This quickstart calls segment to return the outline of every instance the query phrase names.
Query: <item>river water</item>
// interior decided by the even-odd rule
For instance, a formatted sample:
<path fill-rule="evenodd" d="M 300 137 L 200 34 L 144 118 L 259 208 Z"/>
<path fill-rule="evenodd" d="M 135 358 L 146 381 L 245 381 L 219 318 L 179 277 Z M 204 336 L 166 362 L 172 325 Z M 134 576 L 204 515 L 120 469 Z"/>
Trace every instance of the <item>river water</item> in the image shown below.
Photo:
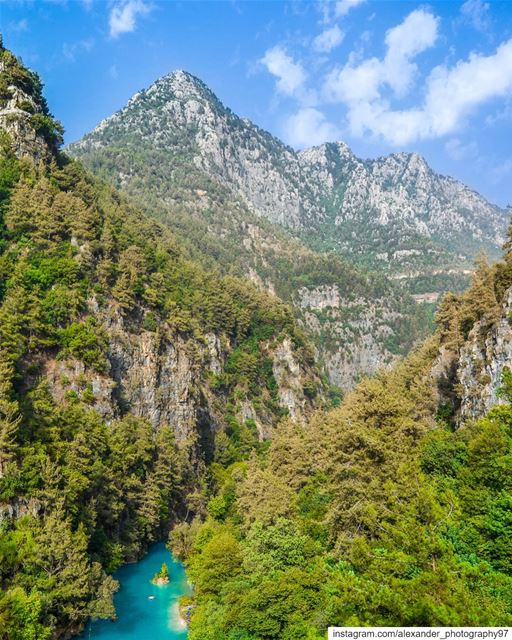
<path fill-rule="evenodd" d="M 152 547 L 144 558 L 136 563 L 125 565 L 114 574 L 121 586 L 114 599 L 118 619 L 114 622 L 108 620 L 92 621 L 80 637 L 81 640 L 185 640 L 188 634 L 185 626 L 179 615 L 178 604 L 179 596 L 190 594 L 190 587 L 187 581 L 183 565 L 174 559 L 163 543 L 158 543 Z M 170 577 L 170 584 L 163 586 L 156 586 L 150 583 L 152 577 L 160 568 L 163 562 L 168 565 Z"/>

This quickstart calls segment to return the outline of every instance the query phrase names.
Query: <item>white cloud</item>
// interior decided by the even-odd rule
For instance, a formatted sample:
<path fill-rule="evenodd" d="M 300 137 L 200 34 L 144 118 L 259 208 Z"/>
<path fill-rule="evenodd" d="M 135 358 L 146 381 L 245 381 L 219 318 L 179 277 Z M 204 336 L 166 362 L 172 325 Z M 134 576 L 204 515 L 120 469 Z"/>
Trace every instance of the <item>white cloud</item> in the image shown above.
<path fill-rule="evenodd" d="M 402 23 L 387 32 L 385 40 L 387 48 L 385 57 L 381 60 L 377 58 L 369 58 L 358 64 L 354 64 L 354 56 L 350 57 L 348 63 L 343 67 L 332 70 L 327 76 L 324 91 L 328 100 L 352 103 L 373 100 L 379 97 L 382 85 L 388 85 L 398 97 L 403 97 L 410 89 L 417 72 L 417 65 L 412 61 L 415 56 L 433 46 L 437 38 L 438 26 L 438 19 L 428 12 L 420 9 L 409 14 Z"/>
<path fill-rule="evenodd" d="M 309 107 L 301 109 L 296 113 L 288 118 L 284 130 L 284 137 L 289 144 L 296 148 L 302 148 L 317 145 L 327 141 L 331 141 L 340 138 L 340 130 L 333 124 L 328 122 L 324 114 L 315 108 Z"/>
<path fill-rule="evenodd" d="M 260 61 L 266 67 L 269 72 L 277 78 L 276 86 L 279 92 L 290 96 L 296 94 L 304 85 L 306 78 L 306 74 L 301 64 L 296 62 L 282 47 L 278 45 L 268 50 Z"/>
<path fill-rule="evenodd" d="M 269 49 L 260 61 L 275 78 L 278 92 L 296 99 L 298 111 L 289 117 L 284 128 L 287 141 L 298 148 L 341 137 L 340 125 L 345 133 L 360 137 L 370 135 L 397 147 L 403 147 L 420 140 L 446 138 L 445 150 L 453 159 L 479 158 L 477 144 L 467 141 L 458 133 L 473 113 L 482 105 L 502 98 L 512 105 L 512 38 L 504 42 L 488 55 L 474 53 L 454 63 L 446 62 L 432 68 L 426 58 L 421 65 L 418 56 L 437 44 L 441 20 L 427 8 L 419 8 L 409 13 L 402 22 L 385 32 L 385 51 L 382 57 L 364 57 L 360 49 L 354 50 L 343 65 L 331 67 L 328 72 L 314 79 L 309 78 L 303 65 L 281 46 Z M 339 36 L 331 22 L 314 41 L 314 50 L 328 53 Z M 343 105 L 344 110 L 339 119 L 332 122 L 326 119 L 321 107 L 327 103 Z M 491 126 L 497 121 L 511 116 L 509 108 L 487 118 L 486 125 Z M 329 11 L 333 11 L 335 5 L 331 3 Z"/>
<path fill-rule="evenodd" d="M 350 61 L 347 65 L 340 69 L 335 69 L 327 75 L 324 90 L 327 99 L 334 102 L 342 102 L 351 104 L 363 101 L 369 101 L 379 97 L 379 86 L 381 82 L 382 72 L 380 61 L 375 58 L 364 61 L 358 65 L 352 65 Z"/>
<path fill-rule="evenodd" d="M 512 91 L 512 39 L 500 45 L 494 54 L 487 56 L 473 54 L 465 61 L 460 61 L 450 68 L 442 64 L 432 70 L 426 80 L 425 100 L 419 107 L 403 110 L 390 110 L 389 102 L 380 95 L 351 100 L 343 100 L 348 106 L 347 116 L 350 129 L 354 135 L 364 135 L 367 131 L 395 145 L 403 145 L 422 139 L 442 137 L 457 130 L 472 111 L 480 105 L 492 99 L 509 95 Z"/>
<path fill-rule="evenodd" d="M 490 27 L 491 23 L 488 13 L 490 6 L 489 4 L 480 0 L 467 0 L 462 6 L 460 11 L 463 19 L 473 25 L 474 28 L 480 31 L 485 31 Z"/>
<path fill-rule="evenodd" d="M 344 35 L 340 28 L 336 24 L 332 27 L 326 29 L 313 40 L 313 49 L 320 53 L 328 53 L 342 42 Z"/>
<path fill-rule="evenodd" d="M 366 0 L 321 0 L 315 4 L 322 15 L 322 21 L 324 24 L 328 24 L 339 18 L 346 16 L 352 9 L 366 2 Z"/>
<path fill-rule="evenodd" d="M 109 18 L 110 36 L 115 38 L 124 33 L 134 32 L 136 26 L 136 20 L 138 16 L 147 14 L 152 8 L 142 0 L 119 0 L 112 7 Z"/>
<path fill-rule="evenodd" d="M 362 136 L 369 132 L 395 145 L 403 145 L 421 139 L 441 137 L 456 131 L 471 112 L 481 104 L 494 98 L 506 96 L 512 94 L 512 39 L 498 47 L 495 53 L 488 56 L 471 54 L 467 60 L 461 60 L 451 67 L 440 65 L 431 70 L 425 81 L 424 99 L 418 106 L 403 110 L 391 108 L 392 98 L 402 98 L 408 95 L 418 74 L 418 68 L 414 60 L 416 56 L 434 45 L 437 38 L 439 20 L 428 11 L 420 9 L 409 14 L 401 24 L 388 31 L 385 38 L 386 53 L 383 59 L 370 58 L 357 63 L 351 55 L 345 66 L 333 69 L 325 78 L 324 95 L 327 100 L 347 105 L 347 121 L 352 134 Z M 383 92 L 387 87 L 392 94 Z"/>
<path fill-rule="evenodd" d="M 401 95 L 406 93 L 417 71 L 417 66 L 410 61 L 419 54 L 433 46 L 437 39 L 439 20 L 428 11 L 420 9 L 412 12 L 406 17 L 402 23 L 388 31 L 385 38 L 387 50 L 383 65 L 384 80 L 392 87 L 396 94 Z"/>
<path fill-rule="evenodd" d="M 352 9 L 366 1 L 364 0 L 337 0 L 335 7 L 335 13 L 336 17 L 341 17 L 345 15 Z"/>
<path fill-rule="evenodd" d="M 431 133 L 435 135 L 443 135 L 455 129 L 462 118 L 473 108 L 490 99 L 506 95 L 512 91 L 512 38 L 508 41 L 499 46 L 494 55 L 487 56 L 471 54 L 467 61 L 459 61 L 453 68 L 449 69 L 442 65 L 432 71 L 427 81 L 427 93 L 424 110 L 429 119 Z"/>

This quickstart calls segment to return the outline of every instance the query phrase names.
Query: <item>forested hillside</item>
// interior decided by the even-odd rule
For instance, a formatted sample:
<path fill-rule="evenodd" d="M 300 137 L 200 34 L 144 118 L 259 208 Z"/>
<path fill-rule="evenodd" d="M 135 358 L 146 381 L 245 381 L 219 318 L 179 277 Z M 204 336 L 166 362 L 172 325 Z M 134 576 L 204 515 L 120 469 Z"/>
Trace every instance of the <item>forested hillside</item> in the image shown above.
<path fill-rule="evenodd" d="M 491 410 L 468 415 L 462 408 L 475 397 L 475 388 L 467 386 L 467 352 L 491 341 L 503 322 L 510 323 L 509 297 L 512 284 L 512 252 L 505 259 L 493 269 L 481 261 L 470 289 L 459 297 L 448 295 L 440 308 L 437 334 L 392 370 L 361 383 L 337 410 L 315 414 L 306 427 L 287 422 L 276 435 L 268 451 L 253 455 L 252 460 L 222 468 L 214 466 L 218 494 L 207 505 L 208 520 L 181 524 L 171 532 L 169 547 L 186 561 L 195 589 L 190 639 L 323 639 L 328 625 L 480 626 L 512 624 L 512 359 L 495 358 L 489 350 L 486 365 L 498 373 L 499 385 L 483 396 Z M 486 369 L 473 370 L 473 386 L 492 383 L 478 378 Z"/>
<path fill-rule="evenodd" d="M 207 210 L 202 212 L 209 224 L 214 217 L 216 228 L 230 228 L 216 210 L 208 210 L 207 204 L 223 194 L 221 205 L 234 203 L 260 218 L 280 225 L 314 251 L 329 251 L 355 264 L 381 271 L 401 283 L 404 288 L 417 295 L 436 294 L 455 287 L 459 290 L 467 285 L 474 258 L 483 247 L 494 260 L 498 258 L 509 215 L 457 180 L 435 173 L 422 156 L 412 153 L 398 153 L 370 160 L 359 159 L 344 142 L 333 141 L 298 153 L 245 118 L 241 118 L 228 109 L 201 80 L 184 71 L 175 71 L 161 78 L 132 97 L 125 107 L 103 121 L 91 132 L 69 147 L 70 152 L 95 170 L 109 176 L 119 188 L 144 198 L 152 197 L 165 204 L 197 200 L 197 189 Z M 243 231 L 237 230 L 239 239 L 244 237 Z M 173 225 L 171 214 L 166 222 Z"/>
<path fill-rule="evenodd" d="M 312 353 L 286 305 L 240 280 L 207 271 L 185 258 L 170 233 L 128 205 L 117 193 L 58 152 L 62 129 L 50 114 L 42 96 L 40 79 L 1 47 L 0 264 L 0 438 L 0 638 L 7 640 L 59 638 L 79 631 L 88 617 L 112 617 L 115 582 L 108 574 L 126 560 L 135 559 L 176 520 L 202 514 L 211 482 L 208 467 L 213 461 L 224 464 L 247 459 L 251 450 L 258 450 L 283 415 L 302 421 L 322 398 L 323 387 L 313 365 Z"/>
<path fill-rule="evenodd" d="M 329 394 L 314 363 L 314 355 L 289 306 L 249 282 L 217 270 L 214 257 L 195 262 L 176 235 L 58 150 L 63 130 L 47 110 L 39 78 L 0 45 L 0 640 L 55 640 L 79 633 L 88 618 L 112 618 L 116 581 L 109 575 L 125 561 L 138 559 L 152 541 L 168 538 L 173 553 L 184 561 L 194 589 L 189 600 L 191 640 L 323 640 L 328 625 L 512 625 L 512 231 L 506 243 L 504 260 L 493 266 L 480 258 L 468 292 L 447 295 L 439 305 L 436 334 L 391 368 L 361 382 L 345 399 Z M 319 309 L 337 296 L 319 274 Z"/>

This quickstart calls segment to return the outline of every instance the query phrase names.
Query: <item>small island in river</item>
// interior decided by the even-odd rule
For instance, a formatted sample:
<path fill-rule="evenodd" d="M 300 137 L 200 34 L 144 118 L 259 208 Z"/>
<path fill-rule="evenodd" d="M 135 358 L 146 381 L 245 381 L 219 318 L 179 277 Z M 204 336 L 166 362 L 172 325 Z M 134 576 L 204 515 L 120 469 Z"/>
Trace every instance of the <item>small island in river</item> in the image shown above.
<path fill-rule="evenodd" d="M 168 567 L 166 563 L 164 562 L 161 567 L 161 568 L 153 577 L 151 581 L 154 584 L 158 586 L 163 586 L 169 584 L 170 580 Z"/>

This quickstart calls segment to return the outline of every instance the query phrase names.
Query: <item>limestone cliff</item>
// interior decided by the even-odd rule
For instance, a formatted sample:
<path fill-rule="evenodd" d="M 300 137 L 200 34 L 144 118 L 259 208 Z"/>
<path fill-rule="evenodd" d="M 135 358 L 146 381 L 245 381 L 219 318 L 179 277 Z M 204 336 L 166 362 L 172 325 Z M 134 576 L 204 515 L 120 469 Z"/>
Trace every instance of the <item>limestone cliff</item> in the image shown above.
<path fill-rule="evenodd" d="M 505 366 L 512 370 L 512 327 L 511 323 L 512 301 L 512 288 L 507 294 L 501 308 L 501 312 L 497 320 L 490 325 L 486 318 L 475 324 L 469 335 L 468 339 L 460 351 L 457 376 L 460 387 L 460 423 L 483 416 L 493 405 L 507 402 L 506 398 L 500 396 L 499 390 L 502 386 L 502 377 Z"/>
<path fill-rule="evenodd" d="M 148 419 L 156 430 L 163 425 L 172 425 L 179 443 L 211 442 L 216 432 L 226 428 L 228 396 L 214 384 L 216 377 L 222 374 L 233 347 L 226 335 L 206 334 L 203 339 L 191 339 L 163 325 L 153 332 L 142 329 L 133 330 L 114 302 L 104 310 L 95 312 L 108 339 L 107 370 L 101 373 L 86 367 L 81 360 L 50 358 L 44 360 L 42 374 L 49 384 L 50 390 L 57 403 L 66 402 L 70 397 L 85 401 L 108 422 L 128 413 Z M 306 395 L 304 386 L 313 380 L 320 389 L 320 382 L 313 370 L 302 361 L 287 336 L 280 340 L 269 340 L 265 345 L 265 351 L 271 362 L 277 389 L 278 403 L 282 411 L 296 420 L 303 421 L 315 405 L 314 400 Z M 239 390 L 233 412 L 240 419 L 254 421 L 260 439 L 270 437 L 276 421 L 274 414 L 260 402 L 254 403 L 251 395 Z M 90 307 L 96 308 L 95 302 L 90 300 Z"/>
<path fill-rule="evenodd" d="M 194 258 L 225 273 L 234 273 L 250 279 L 258 286 L 292 304 L 298 320 L 315 342 L 317 356 L 331 383 L 349 390 L 361 376 L 370 375 L 409 350 L 414 343 L 425 335 L 427 322 L 424 310 L 402 287 L 381 276 L 372 276 L 351 264 L 340 255 L 352 253 L 335 242 L 316 249 L 328 235 L 319 226 L 332 222 L 332 212 L 327 205 L 332 198 L 339 198 L 341 185 L 330 164 L 320 171 L 322 150 L 299 155 L 265 132 L 227 110 L 204 84 L 186 72 L 176 72 L 163 78 L 148 89 L 135 94 L 125 108 L 101 123 L 94 132 L 68 147 L 69 153 L 80 158 L 99 174 L 108 178 L 147 211 L 170 227 Z M 324 286 L 339 292 L 340 303 L 324 314 L 302 302 Z M 335 165 L 341 170 L 356 161 L 344 146 L 346 156 Z"/>
<path fill-rule="evenodd" d="M 172 199 L 172 187 L 179 182 L 185 184 L 202 175 L 201 191 L 209 195 L 220 187 L 254 215 L 285 227 L 311 248 L 334 251 L 366 266 L 370 265 L 398 278 L 416 294 L 440 292 L 467 281 L 467 272 L 479 250 L 484 247 L 493 257 L 497 257 L 508 217 L 507 213 L 458 181 L 435 173 L 420 155 L 413 153 L 399 153 L 371 160 L 359 159 L 344 142 L 327 143 L 298 153 L 245 118 L 240 118 L 222 104 L 205 84 L 187 72 L 177 71 L 165 76 L 133 96 L 125 107 L 100 123 L 91 133 L 69 147 L 69 151 L 99 171 L 108 173 L 119 186 L 134 191 L 149 165 L 155 165 L 155 175 L 147 176 L 152 185 L 145 190 Z M 166 174 L 166 189 L 158 185 L 161 174 Z M 145 167 L 136 166 L 141 153 L 145 157 Z"/>
<path fill-rule="evenodd" d="M 25 68 L 22 64 L 11 52 L 4 49 L 0 39 L 0 130 L 2 134 L 1 143 L 3 147 L 12 149 L 18 157 L 27 157 L 37 162 L 49 160 L 56 147 L 62 140 L 62 127 L 50 114 L 45 100 L 42 94 L 42 84 L 37 74 Z"/>

